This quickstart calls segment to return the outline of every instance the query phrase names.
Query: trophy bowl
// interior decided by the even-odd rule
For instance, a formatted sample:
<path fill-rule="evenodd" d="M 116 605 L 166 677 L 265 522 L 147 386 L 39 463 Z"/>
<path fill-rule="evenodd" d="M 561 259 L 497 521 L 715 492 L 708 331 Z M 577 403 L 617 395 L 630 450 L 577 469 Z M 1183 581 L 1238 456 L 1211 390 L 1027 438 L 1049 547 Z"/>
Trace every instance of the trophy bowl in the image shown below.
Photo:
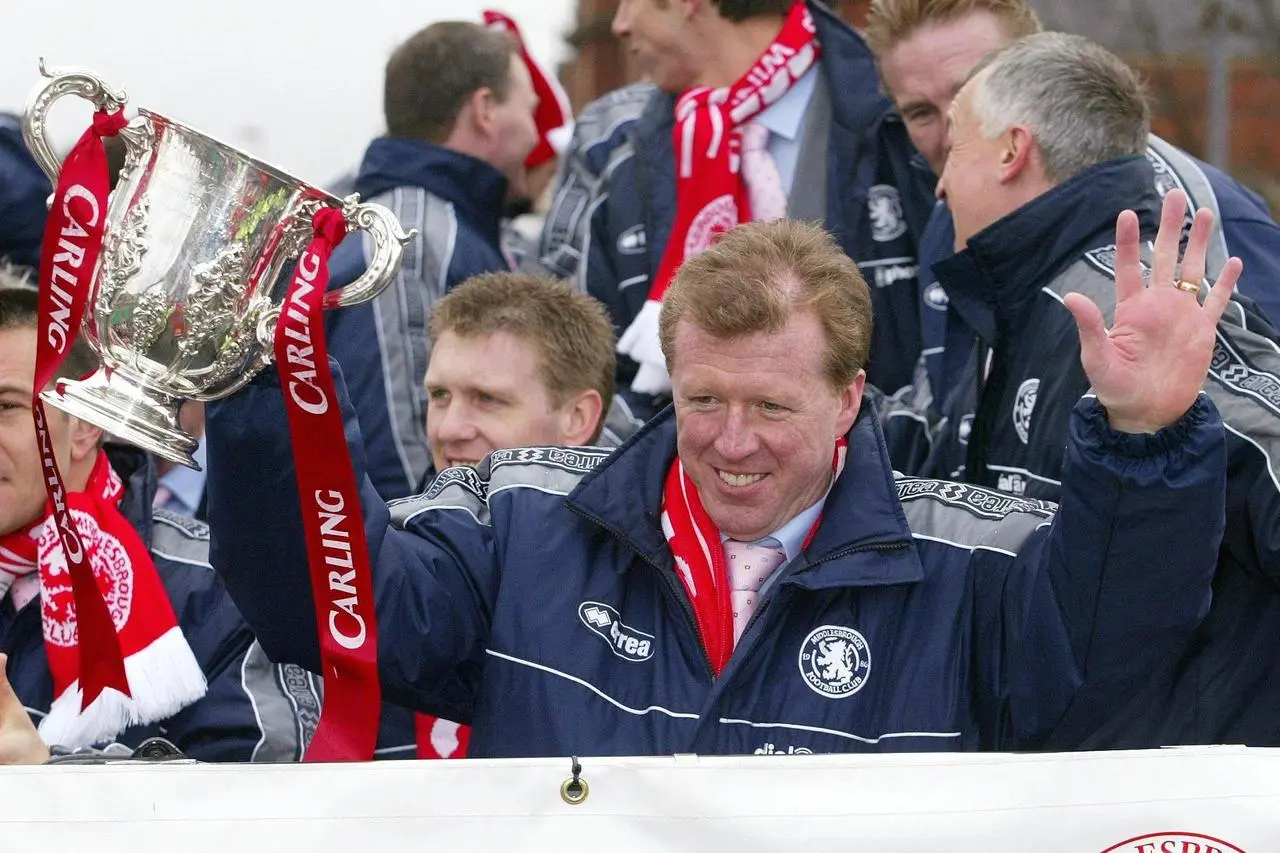
<path fill-rule="evenodd" d="M 357 195 L 342 200 L 186 125 L 150 110 L 140 109 L 119 133 L 125 150 L 123 167 L 107 208 L 102 246 L 80 332 L 102 364 L 96 372 L 81 380 L 63 380 L 40 395 L 45 402 L 163 458 L 198 469 L 192 455 L 199 443 L 179 426 L 178 411 L 184 400 L 210 401 L 232 394 L 272 362 L 273 336 L 287 282 L 281 273 L 299 256 L 312 237 L 312 216 L 324 205 L 340 210 L 349 228 L 364 231 L 370 264 L 360 278 L 323 296 L 325 309 L 359 304 L 377 296 L 398 275 L 404 246 L 413 238 L 384 206 L 360 203 Z M 48 142 L 47 115 L 55 100 L 74 94 L 109 112 L 124 108 L 125 96 L 83 69 L 47 70 L 41 59 L 42 82 L 33 89 L 23 116 L 23 134 L 36 160 L 56 185 L 62 163 Z"/>

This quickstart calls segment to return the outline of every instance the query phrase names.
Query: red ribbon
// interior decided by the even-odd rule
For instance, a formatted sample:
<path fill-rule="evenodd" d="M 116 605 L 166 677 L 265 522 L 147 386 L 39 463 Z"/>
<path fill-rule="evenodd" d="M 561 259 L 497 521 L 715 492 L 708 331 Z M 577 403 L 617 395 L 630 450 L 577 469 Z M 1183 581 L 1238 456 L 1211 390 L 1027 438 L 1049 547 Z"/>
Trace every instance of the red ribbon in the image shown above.
<path fill-rule="evenodd" d="M 97 110 L 91 127 L 81 136 L 66 159 L 59 174 L 43 237 L 39 283 L 37 347 L 32 409 L 52 515 L 70 574 L 79 636 L 79 675 L 83 710 L 108 687 L 130 695 L 122 653 L 109 609 L 99 590 L 83 544 L 67 508 L 67 494 L 54 453 L 46 413 L 39 393 L 53 380 L 79 334 L 81 322 L 90 297 L 107 214 L 109 175 L 103 137 L 116 135 L 127 123 L 122 110 L 113 113 Z"/>
<path fill-rule="evenodd" d="M 341 212 L 325 206 L 313 216 L 314 238 L 298 260 L 275 333 L 275 355 L 288 413 L 315 603 L 325 697 L 318 726 L 304 761 L 371 761 L 376 744 L 381 703 L 373 590 L 360 501 L 328 361 L 321 302 L 328 284 L 328 259 L 347 231 Z"/>

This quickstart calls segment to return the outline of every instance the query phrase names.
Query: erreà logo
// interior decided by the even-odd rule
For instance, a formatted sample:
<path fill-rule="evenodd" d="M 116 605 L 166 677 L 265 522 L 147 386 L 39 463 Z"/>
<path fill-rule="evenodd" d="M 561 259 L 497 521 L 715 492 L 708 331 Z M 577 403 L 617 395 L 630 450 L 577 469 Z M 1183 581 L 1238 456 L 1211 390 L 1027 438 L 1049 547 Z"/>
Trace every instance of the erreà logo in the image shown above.
<path fill-rule="evenodd" d="M 1105 849 L 1100 853 L 1247 853 L 1241 848 L 1216 838 L 1198 833 L 1168 832 L 1141 836 L 1124 841 Z"/>
<path fill-rule="evenodd" d="M 584 601 L 579 608 L 579 616 L 585 626 L 598 636 L 605 640 L 615 655 L 630 662 L 641 662 L 649 659 L 653 655 L 654 636 L 627 626 L 623 624 L 617 611 L 609 605 L 592 601 Z"/>

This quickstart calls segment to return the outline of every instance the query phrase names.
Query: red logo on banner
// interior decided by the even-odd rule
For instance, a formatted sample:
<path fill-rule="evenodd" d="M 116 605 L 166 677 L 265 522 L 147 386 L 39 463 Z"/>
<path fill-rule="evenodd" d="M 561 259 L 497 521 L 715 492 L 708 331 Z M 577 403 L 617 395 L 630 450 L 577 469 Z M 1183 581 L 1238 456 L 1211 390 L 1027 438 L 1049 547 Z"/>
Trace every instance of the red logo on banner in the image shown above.
<path fill-rule="evenodd" d="M 1242 848 L 1213 837 L 1196 833 L 1170 832 L 1146 835 L 1127 840 L 1101 851 L 1101 853 L 1247 853 Z"/>

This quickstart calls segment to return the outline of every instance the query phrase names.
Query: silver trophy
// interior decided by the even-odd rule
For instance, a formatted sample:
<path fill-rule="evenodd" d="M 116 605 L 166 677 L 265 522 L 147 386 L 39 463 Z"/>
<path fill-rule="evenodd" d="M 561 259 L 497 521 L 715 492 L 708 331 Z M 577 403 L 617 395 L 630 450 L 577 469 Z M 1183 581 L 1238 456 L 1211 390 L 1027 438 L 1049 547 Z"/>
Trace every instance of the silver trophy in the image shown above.
<path fill-rule="evenodd" d="M 281 270 L 300 255 L 312 237 L 312 215 L 324 205 L 340 209 L 350 228 L 366 230 L 375 245 L 371 263 L 360 279 L 324 295 L 324 308 L 351 306 L 374 298 L 398 275 L 404 245 L 411 239 L 391 212 L 377 204 L 361 204 L 354 194 L 344 201 L 165 116 L 141 108 L 120 132 L 125 151 L 124 165 L 108 206 L 102 247 L 81 331 L 103 365 L 85 380 L 61 382 L 59 390 L 41 394 L 46 402 L 165 459 L 198 469 L 192 455 L 199 443 L 179 426 L 178 410 L 185 399 L 208 401 L 230 395 L 272 362 L 273 336 L 287 282 Z M 41 59 L 42 80 L 28 100 L 23 121 L 23 134 L 36 160 L 55 184 L 62 165 L 48 141 L 46 121 L 51 104 L 66 95 L 77 95 L 110 112 L 122 108 L 126 97 L 83 69 L 47 71 Z"/>

